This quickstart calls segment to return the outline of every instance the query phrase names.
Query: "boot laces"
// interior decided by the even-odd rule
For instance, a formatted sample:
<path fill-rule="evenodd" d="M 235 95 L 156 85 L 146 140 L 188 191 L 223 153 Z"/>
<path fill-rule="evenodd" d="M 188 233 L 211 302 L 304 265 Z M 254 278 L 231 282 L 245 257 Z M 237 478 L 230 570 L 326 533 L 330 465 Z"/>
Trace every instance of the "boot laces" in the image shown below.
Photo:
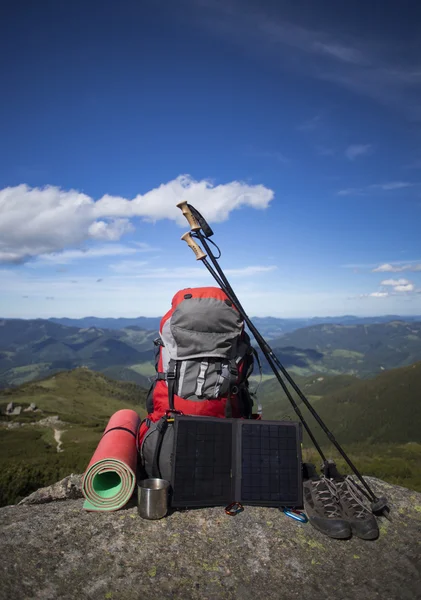
<path fill-rule="evenodd" d="M 316 498 L 318 498 L 322 504 L 326 513 L 328 518 L 341 517 L 341 514 L 338 499 L 338 492 L 335 483 L 324 477 L 319 480 L 312 483 L 316 491 Z"/>
<path fill-rule="evenodd" d="M 338 486 L 340 494 L 344 500 L 348 502 L 351 509 L 355 511 L 355 516 L 357 519 L 361 519 L 365 517 L 369 511 L 367 507 L 364 502 L 364 497 L 359 487 L 350 476 L 346 476 L 342 482 L 338 482 L 337 486 Z"/>

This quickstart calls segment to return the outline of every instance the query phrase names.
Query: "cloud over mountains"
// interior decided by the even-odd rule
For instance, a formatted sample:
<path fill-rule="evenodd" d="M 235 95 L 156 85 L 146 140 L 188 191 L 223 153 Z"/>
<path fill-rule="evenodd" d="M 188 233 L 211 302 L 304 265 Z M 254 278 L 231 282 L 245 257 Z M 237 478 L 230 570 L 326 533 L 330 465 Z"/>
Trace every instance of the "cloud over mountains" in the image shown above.
<path fill-rule="evenodd" d="M 138 217 L 151 222 L 163 219 L 170 219 L 182 225 L 186 223 L 176 204 L 182 200 L 192 201 L 199 210 L 204 210 L 210 223 L 225 221 L 233 210 L 246 206 L 258 209 L 267 209 L 275 193 L 264 185 L 251 185 L 237 181 L 216 185 L 206 180 L 196 181 L 189 176 L 183 175 L 132 199 L 107 195 L 97 200 L 77 190 L 63 190 L 57 187 L 31 188 L 24 184 L 0 190 L 0 263 L 21 263 L 32 257 L 59 252 L 64 249 L 78 247 L 88 240 L 99 240 L 103 242 L 115 242 L 134 228 L 131 218 Z"/>

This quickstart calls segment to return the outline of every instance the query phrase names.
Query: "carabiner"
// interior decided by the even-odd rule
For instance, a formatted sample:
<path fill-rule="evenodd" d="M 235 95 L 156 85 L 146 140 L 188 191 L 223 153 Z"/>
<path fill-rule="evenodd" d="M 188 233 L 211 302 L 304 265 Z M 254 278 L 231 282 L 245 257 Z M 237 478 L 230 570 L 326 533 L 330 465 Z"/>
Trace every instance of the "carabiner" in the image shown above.
<path fill-rule="evenodd" d="M 300 511 L 293 510 L 286 509 L 288 508 L 284 508 L 282 509 L 285 515 L 293 519 L 302 523 L 307 523 L 308 521 L 306 514 Z"/>
<path fill-rule="evenodd" d="M 243 505 L 241 503 L 237 502 L 233 502 L 225 508 L 225 513 L 230 516 L 234 516 L 243 511 L 244 509 Z"/>

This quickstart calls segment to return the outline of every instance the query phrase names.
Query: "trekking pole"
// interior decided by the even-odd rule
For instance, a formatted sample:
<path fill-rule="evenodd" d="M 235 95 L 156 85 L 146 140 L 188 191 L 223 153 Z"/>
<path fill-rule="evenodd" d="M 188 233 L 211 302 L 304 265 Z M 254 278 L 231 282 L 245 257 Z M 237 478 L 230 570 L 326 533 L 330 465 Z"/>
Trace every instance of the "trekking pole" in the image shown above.
<path fill-rule="evenodd" d="M 219 276 L 213 270 L 206 259 L 206 255 L 188 233 L 181 237 L 195 252 L 197 260 L 202 260 L 208 270 L 227 295 L 233 300 L 246 323 L 253 334 L 274 373 L 306 430 L 325 464 L 327 465 L 326 459 L 303 417 L 274 364 L 278 367 L 286 378 L 325 433 L 331 442 L 366 489 L 372 501 L 372 510 L 376 512 L 383 512 L 387 507 L 386 499 L 378 499 L 357 468 L 337 441 L 333 434 L 328 428 L 276 356 L 269 345 L 264 339 L 248 317 L 237 298 L 232 288 L 207 243 L 207 239 L 199 230 L 208 231 L 208 236 L 213 235 L 212 231 L 201 214 L 193 207 L 184 201 L 176 205 L 181 209 L 189 224 L 191 229 L 201 242 L 208 253 L 209 257 Z"/>
<path fill-rule="evenodd" d="M 245 314 L 236 297 L 220 278 L 214 270 L 207 260 L 207 256 L 193 239 L 190 233 L 186 233 L 180 238 L 186 242 L 196 255 L 196 259 L 202 261 L 205 266 L 224 292 L 237 308 L 242 318 L 245 319 Z M 281 386 L 284 392 L 288 398 L 294 410 L 300 419 L 304 427 L 312 441 L 316 449 L 319 453 L 324 463 L 326 463 L 326 458 L 324 454 L 300 410 L 282 378 L 279 373 L 277 368 L 270 355 L 267 354 L 264 348 L 261 348 L 274 374 Z"/>

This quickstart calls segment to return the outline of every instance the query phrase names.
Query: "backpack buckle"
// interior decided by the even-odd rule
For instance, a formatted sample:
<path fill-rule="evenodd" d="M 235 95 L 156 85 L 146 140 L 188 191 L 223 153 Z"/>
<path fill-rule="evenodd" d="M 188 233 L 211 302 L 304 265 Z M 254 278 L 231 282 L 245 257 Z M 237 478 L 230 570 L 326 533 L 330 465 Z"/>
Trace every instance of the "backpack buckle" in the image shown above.
<path fill-rule="evenodd" d="M 177 363 L 174 359 L 170 359 L 169 363 L 168 363 L 166 375 L 166 379 L 172 381 L 176 379 L 177 369 Z"/>
<path fill-rule="evenodd" d="M 183 415 L 185 414 L 181 411 L 173 409 L 167 409 L 165 413 L 167 418 L 171 418 L 170 415 Z"/>

